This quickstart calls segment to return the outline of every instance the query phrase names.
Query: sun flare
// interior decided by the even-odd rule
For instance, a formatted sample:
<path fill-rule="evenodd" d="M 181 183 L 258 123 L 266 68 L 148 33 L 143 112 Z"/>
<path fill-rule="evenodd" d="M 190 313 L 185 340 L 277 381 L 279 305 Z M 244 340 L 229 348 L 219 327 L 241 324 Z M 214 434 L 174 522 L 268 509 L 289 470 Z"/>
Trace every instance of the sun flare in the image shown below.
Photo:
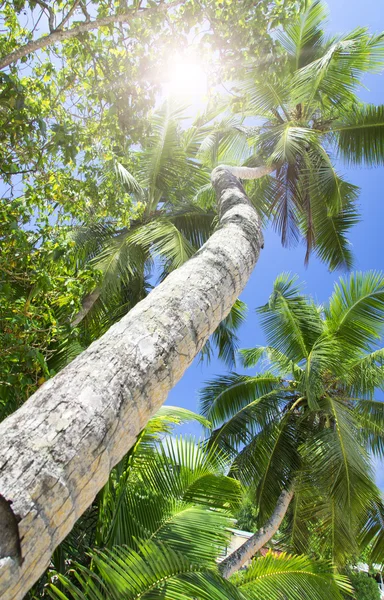
<path fill-rule="evenodd" d="M 197 109 L 201 108 L 205 103 L 208 87 L 208 81 L 207 74 L 201 64 L 197 60 L 177 55 L 169 59 L 166 77 L 163 87 L 164 93 L 167 97 L 181 100 Z"/>

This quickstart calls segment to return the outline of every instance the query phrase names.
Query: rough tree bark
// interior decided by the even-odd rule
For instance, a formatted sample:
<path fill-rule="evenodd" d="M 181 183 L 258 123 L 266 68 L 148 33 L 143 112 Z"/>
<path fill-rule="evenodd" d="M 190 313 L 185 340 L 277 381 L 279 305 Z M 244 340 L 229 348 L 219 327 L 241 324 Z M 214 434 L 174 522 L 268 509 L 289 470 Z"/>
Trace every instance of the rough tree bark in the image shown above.
<path fill-rule="evenodd" d="M 159 12 L 165 12 L 182 3 L 181 0 L 175 0 L 172 2 L 161 2 L 155 6 L 140 8 L 134 8 L 125 13 L 111 15 L 97 19 L 85 22 L 77 26 L 66 29 L 61 28 L 68 19 L 68 15 L 64 19 L 60 26 L 49 34 L 42 37 L 36 40 L 33 40 L 22 46 L 0 59 L 0 70 L 18 61 L 23 57 L 35 52 L 38 50 L 62 41 L 78 36 L 83 33 L 114 23 L 126 23 L 138 16 L 147 16 Z"/>
<path fill-rule="evenodd" d="M 221 575 L 225 578 L 228 578 L 237 571 L 261 549 L 273 536 L 277 531 L 280 526 L 289 506 L 294 494 L 293 488 L 289 490 L 283 490 L 279 498 L 273 513 L 264 526 L 259 529 L 253 536 L 248 539 L 236 550 L 228 556 L 221 562 L 219 567 Z"/>
<path fill-rule="evenodd" d="M 173 273 L 120 321 L 69 365 L 40 388 L 23 406 L 0 425 L 0 595 L 3 600 L 20 600 L 48 565 L 53 551 L 64 538 L 107 480 L 110 471 L 131 447 L 148 420 L 164 402 L 169 391 L 181 377 L 209 336 L 227 314 L 246 283 L 257 260 L 263 241 L 259 220 L 240 183 L 228 170 L 219 167 L 212 173 L 212 180 L 217 196 L 221 226 L 194 257 Z M 254 177 L 266 174 L 264 168 L 253 171 Z"/>

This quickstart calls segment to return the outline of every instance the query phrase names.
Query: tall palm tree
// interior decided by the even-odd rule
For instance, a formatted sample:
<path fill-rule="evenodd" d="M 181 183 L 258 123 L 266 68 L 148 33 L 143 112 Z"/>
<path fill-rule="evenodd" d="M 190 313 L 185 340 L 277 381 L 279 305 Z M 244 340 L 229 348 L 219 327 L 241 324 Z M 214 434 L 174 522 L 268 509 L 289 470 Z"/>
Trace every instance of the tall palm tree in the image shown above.
<path fill-rule="evenodd" d="M 213 210 L 206 210 L 194 200 L 198 190 L 209 182 L 209 173 L 196 158 L 196 144 L 197 128 L 182 131 L 181 124 L 186 117 L 186 107 L 167 100 L 150 118 L 150 133 L 143 141 L 143 146 L 126 157 L 110 159 L 105 164 L 106 176 L 114 178 L 121 195 L 127 194 L 132 204 L 132 215 L 125 227 L 120 220 L 107 218 L 103 221 L 89 222 L 74 228 L 69 233 L 76 243 L 80 262 L 90 264 L 100 272 L 100 284 L 84 301 L 83 309 L 74 319 L 73 324 L 77 325 L 86 318 L 91 322 L 98 321 L 98 330 L 106 330 L 114 320 L 118 320 L 133 305 L 142 299 L 150 288 L 148 278 L 152 275 L 155 259 L 160 280 L 187 260 L 209 237 L 213 230 L 215 215 Z M 127 291 L 132 294 L 127 300 Z"/>
<path fill-rule="evenodd" d="M 268 304 L 258 309 L 268 345 L 241 351 L 244 365 L 251 368 L 265 358 L 269 369 L 254 376 L 232 375 L 215 379 L 203 389 L 201 397 L 203 415 L 213 423 L 211 442 L 233 455 L 231 473 L 249 485 L 255 485 L 260 525 L 265 525 L 244 547 L 227 560 L 223 568 L 232 571 L 256 552 L 276 532 L 288 510 L 286 536 L 289 546 L 299 552 L 307 551 L 311 528 L 315 528 L 320 535 L 322 553 L 329 547 L 334 560 L 341 562 L 358 550 L 359 537 L 364 536 L 365 544 L 375 536 L 376 558 L 382 560 L 382 527 L 377 528 L 382 512 L 380 491 L 375 487 L 370 456 L 384 457 L 384 403 L 373 399 L 376 388 L 384 389 L 384 348 L 377 347 L 384 329 L 384 275 L 371 272 L 366 274 L 356 273 L 336 284 L 328 305 L 319 307 L 311 298 L 302 295 L 294 277 L 284 274 L 277 277 Z"/>
<path fill-rule="evenodd" d="M 241 496 L 241 486 L 236 480 L 225 475 L 229 465 L 228 458 L 223 451 L 195 443 L 194 439 L 173 438 L 159 439 L 159 433 L 168 430 L 171 422 L 197 416 L 173 407 L 164 409 L 152 420 L 133 449 L 111 474 L 108 484 L 99 496 L 97 522 L 92 551 L 75 564 L 71 560 L 64 573 L 51 568 L 48 590 L 53 598 L 90 599 L 132 597 L 197 598 L 237 599 L 269 597 L 279 598 L 283 589 L 287 592 L 287 600 L 299 598 L 341 598 L 341 591 L 349 589 L 347 579 L 336 575 L 325 561 L 313 561 L 306 557 L 280 556 L 270 555 L 260 561 L 256 561 L 245 575 L 230 583 L 219 575 L 216 559 L 228 543 L 230 534 L 228 528 L 232 524 L 231 513 L 238 506 Z"/>
<path fill-rule="evenodd" d="M 266 165 L 275 170 L 275 176 L 267 176 L 253 184 L 247 184 L 246 190 L 258 210 L 280 232 L 283 245 L 288 246 L 303 238 L 306 242 L 306 263 L 312 250 L 331 268 L 352 268 L 353 258 L 346 236 L 348 231 L 359 219 L 356 202 L 360 190 L 337 173 L 339 161 L 354 165 L 382 166 L 384 159 L 384 107 L 361 102 L 357 94 L 363 83 L 364 74 L 382 71 L 384 61 L 384 34 L 370 35 L 366 28 L 358 28 L 347 34 L 335 37 L 326 36 L 324 31 L 327 15 L 326 5 L 319 0 L 307 3 L 307 8 L 278 33 L 275 55 L 268 56 L 262 63 L 248 68 L 242 80 L 234 83 L 233 89 L 238 95 L 232 110 L 241 105 L 241 114 L 227 116 L 209 131 L 201 147 L 201 158 L 208 164 L 214 166 L 227 161 L 232 165 Z M 252 176 L 252 170 L 231 168 L 236 176 L 247 178 Z M 253 126 L 244 125 L 244 118 L 253 120 Z"/>
<path fill-rule="evenodd" d="M 262 247 L 262 237 L 259 220 L 237 179 L 225 169 L 216 169 L 212 176 L 219 209 L 219 227 L 193 258 L 172 273 L 132 310 L 54 377 L 48 381 L 17 411 L 0 424 L 0 527 L 8 533 L 2 544 L 2 555 L 6 559 L 0 561 L 0 592 L 6 600 L 15 600 L 23 595 L 44 571 L 53 552 L 107 481 L 110 471 L 128 451 L 149 419 L 164 402 L 168 393 L 230 310 L 248 279 Z"/>
<path fill-rule="evenodd" d="M 64 366 L 92 341 L 103 333 L 149 293 L 153 286 L 151 280 L 160 281 L 194 255 L 207 240 L 217 226 L 217 214 L 213 207 L 214 200 L 208 172 L 197 158 L 197 152 L 206 130 L 199 123 L 183 130 L 181 126 L 186 117 L 186 107 L 168 100 L 150 117 L 150 133 L 143 142 L 142 148 L 131 153 L 129 171 L 123 158 L 108 159 L 105 168 L 107 177 L 116 179 L 116 188 L 122 195 L 128 194 L 133 206 L 133 216 L 126 225 L 122 225 L 121 220 L 108 218 L 70 228 L 68 235 L 76 243 L 78 264 L 82 266 L 91 265 L 99 274 L 99 284 L 83 299 L 82 308 L 73 318 L 72 326 L 80 326 L 80 335 L 74 342 L 72 337 L 62 341 L 49 366 L 57 371 Z M 202 357 L 210 357 L 215 345 L 218 349 L 218 355 L 233 366 L 237 343 L 236 330 L 245 317 L 246 306 L 238 299 L 230 314 L 221 324 L 203 350 Z"/>
<path fill-rule="evenodd" d="M 216 169 L 211 176 L 217 195 L 220 227 L 192 259 L 170 274 L 163 283 L 54 378 L 47 382 L 16 412 L 0 425 L 0 502 L 3 514 L 0 519 L 9 529 L 4 561 L 0 565 L 0 592 L 12 598 L 25 592 L 45 568 L 47 559 L 104 484 L 110 470 L 130 448 L 144 425 L 165 400 L 167 394 L 229 311 L 248 279 L 263 245 L 259 221 L 238 181 L 225 169 Z M 335 99 L 330 82 L 335 82 L 335 70 L 342 66 L 341 99 L 347 94 L 346 72 L 353 86 L 360 71 L 376 69 L 382 64 L 382 40 L 359 32 L 356 42 L 340 41 L 342 50 L 330 52 L 325 62 L 313 62 L 299 70 L 296 80 L 305 82 L 296 89 L 315 88 L 316 102 L 330 88 L 331 99 Z M 267 164 L 251 172 L 252 177 L 264 175 L 276 168 L 274 161 L 284 156 L 285 138 L 294 138 L 294 146 L 304 155 L 300 133 L 310 128 L 289 127 L 280 144 L 276 143 L 266 159 Z M 368 130 L 380 134 L 381 127 L 366 127 L 360 123 L 361 140 Z M 55 506 L 64 497 L 68 499 L 61 509 L 59 526 Z M 324 238 L 335 227 L 328 217 L 321 222 L 330 226 L 324 231 Z M 51 438 L 52 418 L 56 424 L 57 435 Z M 19 536 L 18 530 L 28 529 L 28 535 Z M 381 145 L 377 144 L 375 154 L 379 158 Z M 326 259 L 325 245 L 318 244 Z M 332 213 L 333 201 L 326 210 Z M 41 453 L 41 443 L 47 450 Z M 340 245 L 344 239 L 337 236 Z M 240 177 L 244 172 L 235 170 Z M 348 202 L 342 209 L 347 212 Z M 23 560 L 20 565 L 20 550 Z"/>

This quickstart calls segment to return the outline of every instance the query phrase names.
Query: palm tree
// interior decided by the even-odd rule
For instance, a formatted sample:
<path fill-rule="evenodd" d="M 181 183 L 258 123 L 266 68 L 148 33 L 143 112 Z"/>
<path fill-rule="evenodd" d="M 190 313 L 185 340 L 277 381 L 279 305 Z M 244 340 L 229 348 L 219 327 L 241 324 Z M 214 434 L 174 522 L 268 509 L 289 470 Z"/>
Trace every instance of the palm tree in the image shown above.
<path fill-rule="evenodd" d="M 196 144 L 197 128 L 181 131 L 181 121 L 186 118 L 186 107 L 167 101 L 150 117 L 149 134 L 144 140 L 142 148 L 130 153 L 127 157 L 109 158 L 105 164 L 105 177 L 115 179 L 116 190 L 122 196 L 127 193 L 132 206 L 132 216 L 124 226 L 121 218 L 113 220 L 107 216 L 104 222 L 86 223 L 74 228 L 70 233 L 78 248 L 79 260 L 84 263 L 89 263 L 101 273 L 101 279 L 98 288 L 85 300 L 83 310 L 74 319 L 75 326 L 93 312 L 93 319 L 107 318 L 106 329 L 111 320 L 111 308 L 124 306 L 124 289 L 133 287 L 136 278 L 142 282 L 132 301 L 140 301 L 145 293 L 146 281 L 153 271 L 153 261 L 158 258 L 159 280 L 163 280 L 167 274 L 188 260 L 209 237 L 213 230 L 214 210 L 207 211 L 193 200 L 201 187 L 209 183 L 209 173 L 196 158 Z M 121 309 L 117 319 L 124 313 Z M 120 297 L 113 302 L 116 295 Z"/>
<path fill-rule="evenodd" d="M 366 274 L 356 273 L 337 284 L 327 306 L 320 306 L 301 294 L 294 277 L 284 274 L 277 277 L 268 304 L 258 309 L 268 345 L 240 351 L 245 367 L 256 366 L 262 358 L 267 360 L 269 369 L 253 376 L 233 374 L 215 379 L 203 389 L 201 397 L 202 414 L 211 421 L 214 429 L 210 441 L 233 455 L 232 474 L 247 484 L 255 486 L 261 529 L 224 563 L 222 572 L 233 572 L 273 536 L 287 513 L 288 519 L 285 530 L 285 541 L 297 552 L 308 551 L 311 528 L 316 529 L 321 539 L 318 551 L 324 555 L 328 546 L 333 559 L 341 563 L 357 549 L 359 535 L 363 535 L 365 544 L 375 536 L 376 558 L 382 560 L 382 526 L 377 529 L 382 510 L 380 494 L 374 483 L 370 455 L 384 457 L 384 403 L 373 399 L 376 388 L 384 389 L 384 348 L 377 347 L 384 327 L 384 275 L 372 272 Z"/>
<path fill-rule="evenodd" d="M 109 472 L 133 444 L 148 420 L 164 402 L 167 394 L 220 323 L 226 317 L 249 277 L 263 244 L 259 220 L 237 180 L 224 167 L 212 173 L 213 186 L 217 194 L 220 227 L 193 258 L 168 276 L 166 280 L 54 378 L 45 383 L 23 406 L 0 425 L 0 503 L 3 507 L 0 528 L 10 531 L 4 552 L 7 559 L 0 564 L 0 593 L 11 595 L 24 593 L 45 568 L 48 558 L 107 480 Z M 351 99 L 356 80 L 362 71 L 376 70 L 382 63 L 383 45 L 381 37 L 373 37 L 358 31 L 355 41 L 343 40 L 330 48 L 323 61 L 314 61 L 298 70 L 295 90 L 301 90 L 309 113 L 313 103 L 328 106 L 347 97 Z M 303 166 L 307 153 L 312 157 L 311 147 L 307 144 L 326 123 L 322 120 L 317 128 L 301 127 L 300 120 L 292 125 L 282 126 L 283 133 L 271 147 L 264 166 L 245 172 L 246 176 L 259 177 L 287 164 L 292 168 L 293 156 L 284 140 L 291 140 L 290 148 L 295 148 Z M 315 204 L 327 214 L 321 221 L 325 228 L 322 234 L 316 229 L 316 244 L 325 260 L 343 243 L 343 236 L 337 235 L 337 245 L 332 242 L 336 219 L 351 211 L 351 195 L 338 193 L 329 201 Z M 358 128 L 345 125 L 344 129 L 334 129 L 344 153 L 357 157 L 379 159 L 383 143 L 375 141 L 373 158 L 363 142 L 372 131 L 380 141 L 381 127 L 363 119 Z M 348 141 L 359 129 L 360 155 Z M 335 97 L 336 75 L 340 69 L 340 93 Z M 67 497 L 60 511 L 60 522 L 58 526 L 56 506 Z M 311 162 L 320 174 L 323 163 Z M 19 536 L 18 531 L 28 529 L 28 535 Z M 314 97 L 308 99 L 308 90 L 314 90 Z M 314 143 L 314 155 L 319 152 L 319 145 Z M 56 425 L 55 434 L 52 438 L 52 420 Z M 345 204 L 336 210 L 341 197 Z M 340 260 L 332 259 L 329 264 L 340 264 Z M 357 105 L 355 112 L 361 116 L 362 112 Z M 324 240 L 329 236 L 329 251 Z M 335 189 L 345 189 L 341 182 Z M 239 177 L 245 173 L 235 169 Z"/>
<path fill-rule="evenodd" d="M 196 416 L 180 409 L 166 407 L 151 421 L 135 446 L 111 474 L 107 485 L 99 496 L 96 529 L 93 534 L 93 550 L 75 563 L 71 559 L 64 572 L 50 568 L 48 591 L 53 598 L 94 599 L 161 595 L 166 598 L 227 598 L 238 599 L 267 597 L 280 598 L 282 588 L 287 594 L 287 600 L 299 598 L 341 598 L 341 591 L 349 589 L 347 578 L 336 575 L 326 561 L 314 561 L 304 556 L 270 555 L 254 562 L 248 572 L 233 582 L 228 582 L 219 575 L 216 559 L 228 543 L 232 512 L 239 504 L 241 497 L 241 486 L 236 480 L 225 475 L 229 465 L 226 454 L 216 448 L 208 450 L 206 446 L 191 439 L 159 437 L 173 422 L 192 418 Z M 69 537 L 77 540 L 72 545 L 78 554 L 79 526 Z M 200 417 L 204 425 L 209 424 Z"/>
<path fill-rule="evenodd" d="M 157 274 L 159 282 L 194 255 L 214 231 L 217 221 L 217 214 L 213 207 L 214 197 L 209 181 L 209 173 L 196 158 L 201 139 L 205 136 L 206 128 L 201 120 L 184 131 L 180 127 L 186 116 L 186 107 L 168 100 L 150 117 L 150 133 L 145 139 L 141 149 L 131 153 L 131 171 L 127 169 L 122 158 L 110 158 L 105 165 L 106 177 L 115 179 L 117 193 L 128 196 L 133 204 L 133 216 L 125 226 L 119 218 L 92 221 L 70 229 L 67 234 L 76 245 L 79 267 L 92 266 L 99 274 L 98 286 L 83 299 L 82 308 L 73 318 L 72 327 L 80 326 L 80 335 L 75 341 L 63 340 L 49 366 L 55 371 L 59 370 L 146 296 L 152 288 L 151 280 Z M 245 318 L 245 304 L 237 300 L 229 316 L 222 322 L 209 343 L 204 347 L 202 356 L 210 358 L 215 345 L 218 349 L 219 357 L 224 359 L 229 366 L 233 365 L 237 344 L 236 330 Z"/>
<path fill-rule="evenodd" d="M 46 568 L 49 558 L 106 482 L 110 471 L 132 447 L 148 420 L 164 402 L 169 391 L 179 379 L 231 308 L 244 287 L 255 264 L 262 246 L 262 237 L 259 220 L 237 179 L 225 169 L 217 169 L 211 176 L 218 200 L 220 226 L 194 257 L 174 271 L 141 302 L 53 378 L 48 381 L 17 411 L 0 424 L 0 527 L 8 533 L 1 550 L 5 560 L 0 561 L 0 595 L 12 599 L 25 593 Z M 28 535 L 18 533 L 27 530 Z"/>
<path fill-rule="evenodd" d="M 241 114 L 237 117 L 227 116 L 209 131 L 201 149 L 201 157 L 207 164 L 215 166 L 227 161 L 232 165 L 253 164 L 270 166 L 276 173 L 246 186 L 246 191 L 260 214 L 280 232 L 283 245 L 287 246 L 304 237 L 306 243 L 306 263 L 312 250 L 331 268 L 352 268 L 353 258 L 345 233 L 360 219 L 355 203 L 360 190 L 337 173 L 337 165 L 340 160 L 349 164 L 374 166 L 384 163 L 384 107 L 360 102 L 357 95 L 365 74 L 379 72 L 384 65 L 384 34 L 370 35 L 366 29 L 360 28 L 339 37 L 328 37 L 323 33 L 328 11 L 322 1 L 307 2 L 307 8 L 294 19 L 278 35 L 275 55 L 266 57 L 263 62 L 247 69 L 244 78 L 233 85 L 238 94 L 234 107 L 241 105 Z M 245 171 L 230 167 L 235 176 L 247 178 L 252 176 L 252 169 Z M 243 125 L 244 117 L 255 122 L 254 126 Z"/>

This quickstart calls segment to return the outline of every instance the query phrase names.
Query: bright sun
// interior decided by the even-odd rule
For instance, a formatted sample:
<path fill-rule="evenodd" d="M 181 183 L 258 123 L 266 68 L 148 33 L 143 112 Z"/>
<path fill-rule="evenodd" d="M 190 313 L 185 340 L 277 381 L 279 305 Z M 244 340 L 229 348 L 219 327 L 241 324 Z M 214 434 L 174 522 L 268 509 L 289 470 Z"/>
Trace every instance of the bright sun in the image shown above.
<path fill-rule="evenodd" d="M 197 108 L 203 106 L 205 97 L 207 93 L 207 75 L 202 66 L 198 61 L 176 55 L 170 59 L 168 63 L 167 74 L 163 88 L 166 96 L 181 100 Z"/>

